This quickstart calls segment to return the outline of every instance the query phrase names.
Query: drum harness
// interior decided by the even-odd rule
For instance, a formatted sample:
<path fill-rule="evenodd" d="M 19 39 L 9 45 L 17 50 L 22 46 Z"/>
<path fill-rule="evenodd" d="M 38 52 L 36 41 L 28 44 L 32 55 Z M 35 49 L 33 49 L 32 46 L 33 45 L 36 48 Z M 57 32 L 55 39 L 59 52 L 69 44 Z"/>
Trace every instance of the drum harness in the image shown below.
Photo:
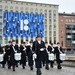
<path fill-rule="evenodd" d="M 60 47 L 58 47 L 58 49 L 61 55 L 62 54 L 63 54 L 61 50 L 60 52 Z"/>
<path fill-rule="evenodd" d="M 24 48 L 23 50 L 26 54 L 26 48 L 27 47 L 23 46 Z"/>
<path fill-rule="evenodd" d="M 14 47 L 13 45 L 12 47 L 15 53 L 17 53 L 17 52 Z"/>

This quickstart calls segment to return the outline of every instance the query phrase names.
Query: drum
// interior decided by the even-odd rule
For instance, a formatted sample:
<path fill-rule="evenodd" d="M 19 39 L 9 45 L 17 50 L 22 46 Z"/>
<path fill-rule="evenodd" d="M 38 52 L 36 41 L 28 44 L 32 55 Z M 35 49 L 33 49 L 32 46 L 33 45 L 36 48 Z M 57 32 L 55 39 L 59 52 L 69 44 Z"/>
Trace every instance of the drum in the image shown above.
<path fill-rule="evenodd" d="M 53 54 L 48 54 L 48 58 L 50 61 L 54 61 L 54 54 L 52 53 Z"/>
<path fill-rule="evenodd" d="M 0 62 L 4 61 L 3 60 L 3 54 L 0 54 Z"/>
<path fill-rule="evenodd" d="M 60 54 L 60 60 L 64 61 L 66 57 L 66 54 Z"/>
<path fill-rule="evenodd" d="M 15 53 L 15 60 L 17 60 L 17 61 L 21 60 L 21 53 Z"/>
<path fill-rule="evenodd" d="M 37 56 L 34 52 L 33 56 L 33 60 L 34 60 L 38 57 Z"/>

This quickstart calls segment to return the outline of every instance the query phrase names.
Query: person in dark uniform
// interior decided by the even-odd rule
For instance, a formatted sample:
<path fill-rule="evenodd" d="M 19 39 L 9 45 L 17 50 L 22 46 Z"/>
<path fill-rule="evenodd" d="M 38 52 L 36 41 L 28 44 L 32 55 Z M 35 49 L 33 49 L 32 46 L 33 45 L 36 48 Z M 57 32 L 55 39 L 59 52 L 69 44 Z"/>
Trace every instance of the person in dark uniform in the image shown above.
<path fill-rule="evenodd" d="M 57 67 L 59 69 L 63 68 L 61 66 L 62 60 L 60 60 L 60 54 L 63 53 L 64 53 L 62 47 L 61 48 L 59 41 L 57 44 L 57 47 L 55 47 L 54 54 L 56 54 Z"/>
<path fill-rule="evenodd" d="M 37 70 L 36 74 L 39 75 L 43 74 L 41 73 L 42 63 L 42 53 L 40 52 L 44 51 L 45 47 L 45 45 L 44 41 L 41 40 L 41 36 L 39 35 L 37 35 L 36 39 L 37 40 L 33 42 L 33 50 L 35 53 L 37 57 L 36 58 L 35 63 Z"/>
<path fill-rule="evenodd" d="M 8 67 L 9 70 L 11 66 L 10 58 L 10 54 L 11 52 L 10 51 L 11 41 L 9 41 L 9 44 L 5 46 L 6 55 L 6 59 Z"/>
<path fill-rule="evenodd" d="M 33 50 L 32 49 L 33 45 L 33 41 L 30 41 L 30 45 L 27 46 L 27 52 L 28 60 L 28 64 L 30 68 L 30 70 L 33 70 Z"/>
<path fill-rule="evenodd" d="M 19 49 L 18 44 L 17 46 L 15 40 L 12 40 L 12 45 L 10 47 L 10 59 L 12 67 L 13 67 L 13 71 L 15 71 L 15 66 L 17 66 L 17 61 L 16 61 L 14 56 L 16 52 L 17 54 L 19 51 Z"/>
<path fill-rule="evenodd" d="M 50 61 L 49 58 L 49 54 L 53 53 L 54 49 L 53 50 L 53 45 L 52 48 L 49 44 L 48 46 L 48 42 L 45 42 L 45 57 L 44 57 L 46 61 L 46 65 L 45 69 L 49 70 L 49 62 L 52 69 L 53 67 L 53 65 L 54 61 Z"/>
<path fill-rule="evenodd" d="M 22 68 L 25 69 L 26 63 L 26 49 L 27 49 L 25 45 L 25 42 L 22 42 L 22 44 L 20 46 L 21 58 L 21 60 Z"/>
<path fill-rule="evenodd" d="M 3 54 L 3 52 L 1 44 L 0 45 L 0 54 Z M 3 63 L 1 62 L 0 62 L 1 65 Z"/>
<path fill-rule="evenodd" d="M 5 46 L 2 47 L 3 58 L 2 67 L 5 68 L 6 60 L 6 55 Z"/>
<path fill-rule="evenodd" d="M 0 62 L 1 63 L 3 68 L 5 68 L 6 60 L 6 56 L 5 47 L 3 45 L 3 48 L 0 44 L 0 54 L 3 54 L 3 60 L 4 61 Z"/>
<path fill-rule="evenodd" d="M 49 52 L 54 54 L 55 47 L 54 49 L 53 44 L 52 42 L 50 47 L 51 49 L 49 50 L 51 51 Z M 53 68 L 54 61 L 50 61 L 50 67 Z"/>

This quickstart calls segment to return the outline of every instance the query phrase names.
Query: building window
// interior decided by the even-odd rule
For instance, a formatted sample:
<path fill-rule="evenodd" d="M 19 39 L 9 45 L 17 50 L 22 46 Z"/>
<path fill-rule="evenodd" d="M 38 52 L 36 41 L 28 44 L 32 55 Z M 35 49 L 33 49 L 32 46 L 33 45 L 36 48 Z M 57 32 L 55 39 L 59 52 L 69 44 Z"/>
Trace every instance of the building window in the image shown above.
<path fill-rule="evenodd" d="M 8 10 L 8 6 L 5 6 L 5 10 Z"/>
<path fill-rule="evenodd" d="M 18 2 L 15 3 L 18 4 Z"/>
<path fill-rule="evenodd" d="M 47 13 L 47 9 L 46 8 L 44 12 Z"/>
<path fill-rule="evenodd" d="M 56 31 L 56 27 L 54 27 L 54 31 Z"/>
<path fill-rule="evenodd" d="M 0 16 L 2 16 L 2 12 L 0 12 Z M 1 19 L 0 18 L 0 20 L 1 20 Z"/>
<path fill-rule="evenodd" d="M 45 43 L 47 41 L 47 37 L 45 37 Z"/>
<path fill-rule="evenodd" d="M 0 9 L 2 9 L 2 5 L 0 5 Z"/>
<path fill-rule="evenodd" d="M 66 28 L 67 30 L 71 30 L 71 26 L 69 25 L 67 25 Z"/>
<path fill-rule="evenodd" d="M 60 37 L 63 38 L 63 36 Z"/>
<path fill-rule="evenodd" d="M 32 9 L 31 7 L 30 12 L 33 12 L 33 8 Z"/>
<path fill-rule="evenodd" d="M 10 10 L 13 10 L 13 6 L 12 7 L 11 5 Z"/>
<path fill-rule="evenodd" d="M 69 22 L 68 18 L 67 20 L 66 18 L 66 22 Z"/>
<path fill-rule="evenodd" d="M 28 12 L 28 8 L 26 8 L 25 11 Z"/>
<path fill-rule="evenodd" d="M 61 41 L 61 45 L 63 48 L 63 41 Z"/>
<path fill-rule="evenodd" d="M 69 19 L 69 22 L 71 22 L 71 19 Z"/>
<path fill-rule="evenodd" d="M 50 12 L 49 14 L 49 18 L 51 18 L 52 14 Z"/>
<path fill-rule="evenodd" d="M 22 8 L 21 6 L 20 11 L 23 11 L 23 7 Z"/>
<path fill-rule="evenodd" d="M 20 3 L 23 4 L 23 2 Z"/>
<path fill-rule="evenodd" d="M 5 37 L 4 40 L 5 40 L 5 44 L 9 43 L 8 42 L 8 37 Z"/>
<path fill-rule="evenodd" d="M 56 31 L 54 31 L 54 36 L 56 36 Z"/>
<path fill-rule="evenodd" d="M 52 32 L 50 30 L 49 34 L 51 38 L 52 35 Z"/>
<path fill-rule="evenodd" d="M 54 17 L 56 17 L 56 14 L 54 14 Z"/>
<path fill-rule="evenodd" d="M 60 32 L 63 33 L 63 31 Z"/>
<path fill-rule="evenodd" d="M 36 7 L 35 12 L 38 12 L 38 9 Z"/>
<path fill-rule="evenodd" d="M 56 25 L 54 25 L 54 28 L 56 28 Z"/>
<path fill-rule="evenodd" d="M 51 13 L 51 10 L 49 10 L 49 13 Z"/>
<path fill-rule="evenodd" d="M 0 24 L 2 22 L 2 18 L 0 18 Z"/>
<path fill-rule="evenodd" d="M 56 40 L 54 40 L 54 44 L 56 44 Z"/>
<path fill-rule="evenodd" d="M 56 22 L 56 19 L 54 19 L 54 22 Z"/>
<path fill-rule="evenodd" d="M 74 19 L 72 19 L 72 22 L 74 22 Z"/>
<path fill-rule="evenodd" d="M 40 13 L 44 12 L 42 11 L 44 10 L 40 9 Z"/>
<path fill-rule="evenodd" d="M 42 4 L 39 5 L 42 6 Z"/>
<path fill-rule="evenodd" d="M 18 7 L 15 8 L 17 12 L 18 8 Z"/>
<path fill-rule="evenodd" d="M 45 31 L 45 36 L 47 36 L 47 31 Z"/>
<path fill-rule="evenodd" d="M 47 19 L 45 19 L 45 24 L 47 24 Z"/>
<path fill-rule="evenodd" d="M 54 10 L 53 13 L 56 13 L 56 10 Z"/>
<path fill-rule="evenodd" d="M 51 24 L 49 27 L 49 30 L 53 29 L 52 28 Z"/>
<path fill-rule="evenodd" d="M 47 25 L 45 25 L 45 30 L 47 30 Z"/>
<path fill-rule="evenodd" d="M 50 40 L 52 40 L 52 37 L 50 37 Z"/>

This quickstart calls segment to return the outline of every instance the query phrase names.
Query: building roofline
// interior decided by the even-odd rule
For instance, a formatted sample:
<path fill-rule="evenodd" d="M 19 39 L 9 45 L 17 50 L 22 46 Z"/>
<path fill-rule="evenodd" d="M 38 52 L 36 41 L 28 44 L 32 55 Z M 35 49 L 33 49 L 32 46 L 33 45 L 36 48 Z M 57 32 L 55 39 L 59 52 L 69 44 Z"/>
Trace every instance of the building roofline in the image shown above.
<path fill-rule="evenodd" d="M 67 13 L 63 12 L 65 13 L 57 13 L 60 15 L 72 16 L 75 16 L 75 13 Z"/>
<path fill-rule="evenodd" d="M 51 5 L 58 6 L 60 5 L 54 4 L 44 3 L 36 2 L 24 1 L 20 1 L 16 0 L 18 1 L 14 0 L 8 0 L 6 1 L 17 2 L 22 2 L 26 3 L 24 2 L 29 3 L 38 4 L 47 5 Z M 5 1 L 7 0 L 3 0 Z"/>

